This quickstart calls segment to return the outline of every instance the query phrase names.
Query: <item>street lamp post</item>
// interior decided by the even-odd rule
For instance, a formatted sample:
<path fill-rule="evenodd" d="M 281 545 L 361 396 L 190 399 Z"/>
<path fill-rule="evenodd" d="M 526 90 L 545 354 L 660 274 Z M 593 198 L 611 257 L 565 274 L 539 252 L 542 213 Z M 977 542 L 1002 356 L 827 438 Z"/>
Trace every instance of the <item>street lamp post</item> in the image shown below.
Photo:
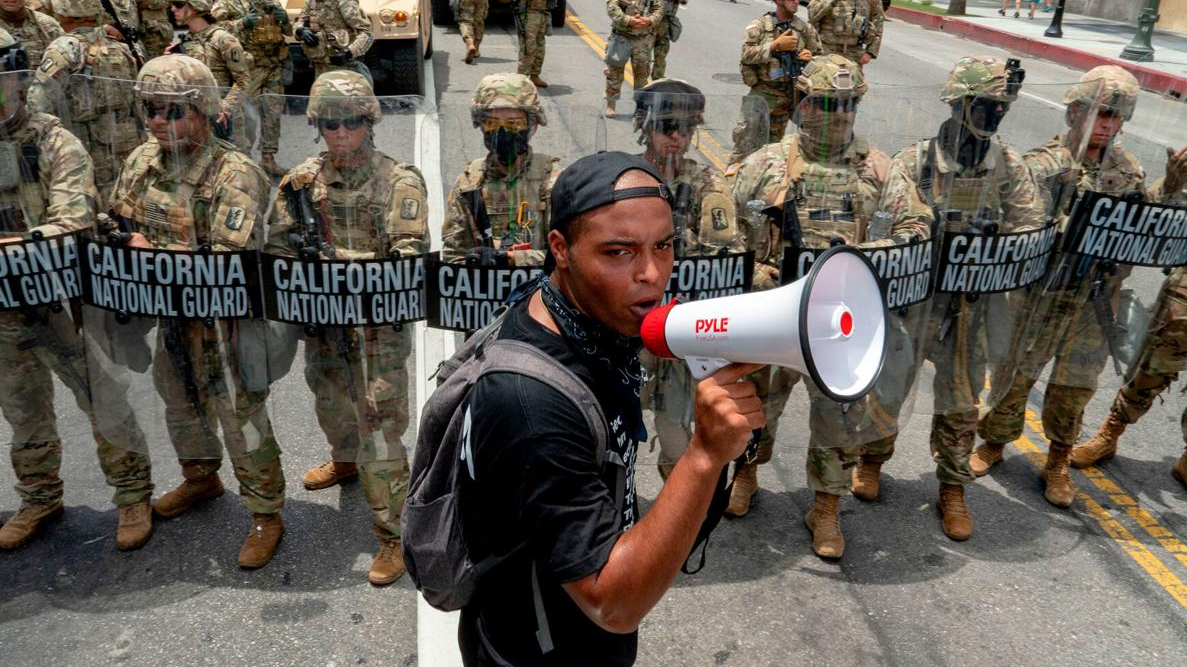
<path fill-rule="evenodd" d="M 1133 61 L 1144 62 L 1153 60 L 1154 50 L 1151 41 L 1154 26 L 1160 17 L 1158 12 L 1159 0 L 1147 0 L 1146 4 L 1138 18 L 1138 30 L 1132 40 L 1120 53 L 1121 58 Z"/>
<path fill-rule="evenodd" d="M 1062 38 L 1063 34 L 1062 29 L 1062 20 L 1065 8 L 1066 0 L 1059 0 L 1054 12 L 1052 22 L 1045 32 L 1044 36 L 1055 38 Z"/>

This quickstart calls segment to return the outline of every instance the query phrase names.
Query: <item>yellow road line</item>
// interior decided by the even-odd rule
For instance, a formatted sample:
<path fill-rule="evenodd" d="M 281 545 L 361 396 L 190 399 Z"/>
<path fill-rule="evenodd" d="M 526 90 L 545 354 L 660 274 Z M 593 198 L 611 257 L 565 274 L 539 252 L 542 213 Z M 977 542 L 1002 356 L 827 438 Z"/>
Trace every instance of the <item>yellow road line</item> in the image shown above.
<path fill-rule="evenodd" d="M 1115 506 L 1122 509 L 1148 534 L 1176 558 L 1182 564 L 1187 568 L 1187 544 L 1177 538 L 1171 531 L 1164 527 L 1133 497 L 1127 493 L 1100 468 L 1090 467 L 1081 471 L 1097 489 L 1108 495 Z M 1030 409 L 1026 410 L 1026 422 L 1039 436 L 1044 442 L 1048 442 L 1043 429 L 1040 416 Z"/>
<path fill-rule="evenodd" d="M 699 151 L 719 170 L 724 172 L 727 166 L 728 156 L 721 144 L 707 132 L 698 129 L 696 135 L 697 140 L 696 144 Z M 573 31 L 601 58 L 605 57 L 606 42 L 584 24 L 570 8 L 566 8 L 566 22 Z M 633 88 L 634 84 L 633 71 L 628 63 L 627 68 L 624 74 L 624 78 Z"/>

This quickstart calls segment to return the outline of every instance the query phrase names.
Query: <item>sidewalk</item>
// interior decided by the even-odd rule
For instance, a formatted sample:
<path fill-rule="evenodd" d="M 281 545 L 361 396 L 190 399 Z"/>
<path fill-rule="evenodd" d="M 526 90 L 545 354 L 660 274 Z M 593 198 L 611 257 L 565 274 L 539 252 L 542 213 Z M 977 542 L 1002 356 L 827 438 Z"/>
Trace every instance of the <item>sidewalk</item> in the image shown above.
<path fill-rule="evenodd" d="M 1014 9 L 1012 0 L 1005 17 L 999 15 L 1000 2 L 992 0 L 968 0 L 967 16 L 950 17 L 894 6 L 888 12 L 888 16 L 925 27 L 944 31 L 976 41 L 1083 70 L 1106 64 L 1119 65 L 1133 72 L 1146 90 L 1182 99 L 1187 98 L 1187 34 L 1160 30 L 1154 32 L 1152 43 L 1155 50 L 1153 62 L 1137 63 L 1120 59 L 1119 55 L 1137 31 L 1136 26 L 1065 12 L 1062 20 L 1063 38 L 1049 38 L 1043 34 L 1050 24 L 1053 12 L 1044 13 L 1037 9 L 1033 20 L 1027 18 L 1029 4 L 1024 0 L 1019 19 L 1013 18 Z M 944 0 L 938 0 L 933 6 L 942 10 L 948 6 Z"/>

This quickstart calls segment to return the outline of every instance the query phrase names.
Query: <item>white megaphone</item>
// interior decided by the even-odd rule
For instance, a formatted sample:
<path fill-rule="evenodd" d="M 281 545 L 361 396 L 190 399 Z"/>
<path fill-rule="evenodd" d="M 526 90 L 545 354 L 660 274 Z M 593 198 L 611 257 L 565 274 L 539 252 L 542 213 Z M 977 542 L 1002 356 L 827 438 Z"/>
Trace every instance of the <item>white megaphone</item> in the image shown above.
<path fill-rule="evenodd" d="M 819 256 L 806 276 L 791 284 L 772 290 L 684 303 L 674 302 L 647 313 L 640 332 L 646 349 L 660 357 L 685 359 L 698 381 L 730 363 L 761 363 L 787 367 L 808 375 L 825 396 L 842 403 L 858 400 L 872 388 L 881 372 L 886 351 L 888 317 L 876 270 L 863 253 L 850 246 L 836 246 Z"/>

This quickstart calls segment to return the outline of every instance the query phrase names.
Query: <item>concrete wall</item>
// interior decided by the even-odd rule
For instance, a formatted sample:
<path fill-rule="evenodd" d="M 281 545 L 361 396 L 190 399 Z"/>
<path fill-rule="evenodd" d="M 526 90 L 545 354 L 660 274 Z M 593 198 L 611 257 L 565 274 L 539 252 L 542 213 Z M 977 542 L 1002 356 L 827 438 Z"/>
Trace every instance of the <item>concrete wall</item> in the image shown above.
<path fill-rule="evenodd" d="M 1146 0 L 1066 0 L 1066 11 L 1096 17 L 1113 20 L 1136 25 L 1138 15 L 1146 3 Z M 1161 18 L 1156 27 L 1163 29 L 1187 32 L 1187 0 L 1161 0 L 1159 11 Z"/>

